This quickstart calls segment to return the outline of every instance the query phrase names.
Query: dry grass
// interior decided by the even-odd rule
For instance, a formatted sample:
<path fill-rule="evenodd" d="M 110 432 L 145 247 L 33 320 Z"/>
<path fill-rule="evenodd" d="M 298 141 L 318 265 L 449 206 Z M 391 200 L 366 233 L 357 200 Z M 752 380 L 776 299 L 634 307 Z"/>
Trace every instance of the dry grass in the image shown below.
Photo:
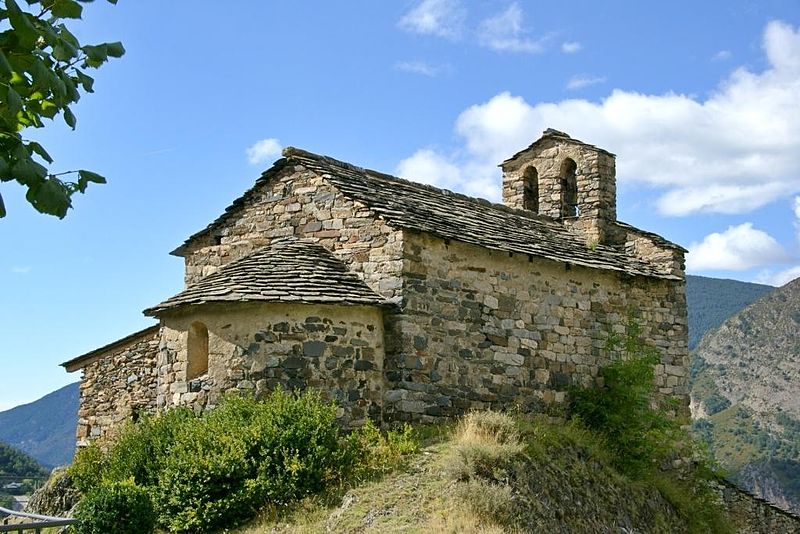
<path fill-rule="evenodd" d="M 524 448 L 520 441 L 516 423 L 510 416 L 497 412 L 485 411 L 487 412 L 472 412 L 465 416 L 457 427 L 454 439 L 453 454 L 448 458 L 447 467 L 448 475 L 459 481 L 467 481 L 477 478 L 500 479 L 511 461 L 523 452 Z"/>
<path fill-rule="evenodd" d="M 568 423 L 553 424 L 544 419 L 518 420 L 498 412 L 478 412 L 467 416 L 437 443 L 424 447 L 407 467 L 339 494 L 309 499 L 282 515 L 267 511 L 248 528 L 234 531 L 239 534 L 284 533 L 459 533 L 491 534 L 525 532 L 591 532 L 606 533 L 629 531 L 671 534 L 690 531 L 687 524 L 652 482 L 633 482 L 612 468 L 601 439 L 579 426 Z"/>
<path fill-rule="evenodd" d="M 454 448 L 451 440 L 426 446 L 406 470 L 388 475 L 382 479 L 366 483 L 343 494 L 307 499 L 291 510 L 280 515 L 274 510 L 265 510 L 256 522 L 245 528 L 236 530 L 236 534 L 260 534 L 264 533 L 307 534 L 323 532 L 360 533 L 432 533 L 499 534 L 509 531 L 485 520 L 460 498 L 471 484 L 454 481 L 447 468 L 453 461 Z M 473 428 L 465 434 L 471 445 L 481 442 L 487 445 L 491 442 L 486 433 Z"/>

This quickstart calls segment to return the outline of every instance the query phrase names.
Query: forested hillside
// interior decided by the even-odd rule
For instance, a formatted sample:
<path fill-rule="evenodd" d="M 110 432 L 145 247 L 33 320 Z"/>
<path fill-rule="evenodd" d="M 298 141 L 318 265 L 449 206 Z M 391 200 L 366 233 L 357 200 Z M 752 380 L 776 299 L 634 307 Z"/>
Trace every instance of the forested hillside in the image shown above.
<path fill-rule="evenodd" d="M 73 383 L 51 393 L 34 402 L 0 412 L 0 440 L 30 455 L 41 464 L 50 468 L 71 463 L 75 449 L 75 434 L 77 423 L 78 399 L 78 383 Z"/>
<path fill-rule="evenodd" d="M 687 275 L 686 280 L 686 292 L 689 321 L 689 351 L 693 350 L 700 341 L 705 333 L 720 326 L 725 320 L 762 296 L 774 290 L 772 286 L 729 280 Z"/>

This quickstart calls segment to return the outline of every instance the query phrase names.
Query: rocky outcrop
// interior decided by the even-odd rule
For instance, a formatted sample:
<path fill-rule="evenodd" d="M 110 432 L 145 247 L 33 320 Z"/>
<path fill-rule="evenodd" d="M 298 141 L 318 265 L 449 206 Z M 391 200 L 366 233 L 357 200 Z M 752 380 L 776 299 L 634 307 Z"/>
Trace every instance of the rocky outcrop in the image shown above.
<path fill-rule="evenodd" d="M 47 482 L 32 495 L 25 511 L 54 517 L 71 517 L 75 507 L 82 496 L 73 485 L 67 468 L 59 468 L 54 470 Z"/>

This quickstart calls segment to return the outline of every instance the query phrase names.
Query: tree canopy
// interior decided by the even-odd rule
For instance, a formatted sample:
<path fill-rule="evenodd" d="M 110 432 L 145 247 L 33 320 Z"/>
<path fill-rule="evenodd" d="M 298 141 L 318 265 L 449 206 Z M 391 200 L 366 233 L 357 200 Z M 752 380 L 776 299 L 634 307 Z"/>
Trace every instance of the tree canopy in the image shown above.
<path fill-rule="evenodd" d="M 87 69 L 98 68 L 110 58 L 120 58 L 125 51 L 121 42 L 110 42 L 83 46 L 66 26 L 65 20 L 82 18 L 83 4 L 93 0 L 25 0 L 26 9 L 22 9 L 16 0 L 2 0 L 3 4 L 0 14 L 0 62 L 0 182 L 16 181 L 27 189 L 26 199 L 37 211 L 63 218 L 72 205 L 71 196 L 77 192 L 84 193 L 89 183 L 105 183 L 105 177 L 84 169 L 58 172 L 51 172 L 46 165 L 53 164 L 53 159 L 41 144 L 25 136 L 33 128 L 43 128 L 45 119 L 52 119 L 60 115 L 69 127 L 75 130 L 76 118 L 70 106 L 80 99 L 82 92 L 93 93 L 93 78 L 86 73 Z M 0 195 L 0 217 L 5 217 L 6 209 Z M 113 5 L 118 0 L 106 0 Z"/>

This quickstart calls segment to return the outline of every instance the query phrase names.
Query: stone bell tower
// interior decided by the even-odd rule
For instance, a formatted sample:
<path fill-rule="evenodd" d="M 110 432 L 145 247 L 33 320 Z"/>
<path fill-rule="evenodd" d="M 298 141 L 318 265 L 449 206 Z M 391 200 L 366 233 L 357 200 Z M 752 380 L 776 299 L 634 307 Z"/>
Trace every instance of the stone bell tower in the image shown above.
<path fill-rule="evenodd" d="M 502 191 L 504 204 L 512 208 L 528 211 L 560 221 L 566 226 L 585 235 L 587 244 L 606 244 L 611 242 L 616 214 L 615 155 L 604 150 L 575 139 L 560 131 L 548 128 L 538 140 L 502 163 L 503 177 Z"/>

